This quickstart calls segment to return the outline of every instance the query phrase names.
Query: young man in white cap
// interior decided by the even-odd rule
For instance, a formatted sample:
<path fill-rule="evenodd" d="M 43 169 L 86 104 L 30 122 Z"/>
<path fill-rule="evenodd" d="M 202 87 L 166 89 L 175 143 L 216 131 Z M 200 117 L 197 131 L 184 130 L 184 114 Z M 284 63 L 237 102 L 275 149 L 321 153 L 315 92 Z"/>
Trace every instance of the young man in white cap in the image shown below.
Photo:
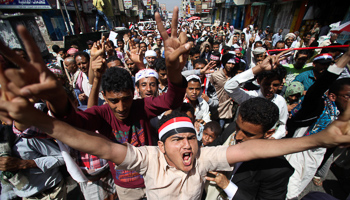
<path fill-rule="evenodd" d="M 155 64 L 157 59 L 157 53 L 153 50 L 147 50 L 145 54 L 145 58 L 147 63 L 146 64 L 146 68 L 150 68 L 154 69 L 155 68 Z"/>
<path fill-rule="evenodd" d="M 150 97 L 154 97 L 158 96 L 158 74 L 155 70 L 151 69 L 142 69 L 144 70 L 140 70 L 135 76 L 135 84 L 137 95 L 141 98 Z M 134 98 L 135 100 L 136 96 L 136 94 Z"/>
<path fill-rule="evenodd" d="M 252 62 L 250 64 L 249 68 L 253 68 L 254 67 L 260 62 L 264 60 L 266 56 L 266 49 L 263 47 L 258 47 L 252 50 L 253 56 Z"/>
<path fill-rule="evenodd" d="M 204 125 L 206 123 L 211 121 L 210 118 L 209 104 L 202 98 L 201 97 L 201 82 L 200 77 L 199 77 L 195 75 L 191 75 L 186 77 L 188 84 L 186 91 L 186 95 L 184 101 L 184 102 L 189 103 L 194 107 L 195 111 L 196 122 L 195 124 L 198 133 L 197 138 L 200 141 L 202 138 L 202 131 L 199 130 L 200 124 Z"/>

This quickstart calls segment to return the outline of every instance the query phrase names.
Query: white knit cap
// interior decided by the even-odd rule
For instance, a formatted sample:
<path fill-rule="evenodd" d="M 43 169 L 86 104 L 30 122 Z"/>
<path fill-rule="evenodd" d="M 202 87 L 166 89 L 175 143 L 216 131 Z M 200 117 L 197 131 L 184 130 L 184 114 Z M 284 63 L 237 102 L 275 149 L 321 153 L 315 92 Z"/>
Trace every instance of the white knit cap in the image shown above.
<path fill-rule="evenodd" d="M 158 74 L 155 70 L 151 69 L 143 69 L 136 73 L 135 78 L 135 83 L 137 83 L 140 79 L 150 77 L 156 77 L 154 78 L 158 79 Z"/>
<path fill-rule="evenodd" d="M 157 55 L 155 51 L 153 50 L 147 50 L 145 53 L 145 57 L 157 57 Z"/>

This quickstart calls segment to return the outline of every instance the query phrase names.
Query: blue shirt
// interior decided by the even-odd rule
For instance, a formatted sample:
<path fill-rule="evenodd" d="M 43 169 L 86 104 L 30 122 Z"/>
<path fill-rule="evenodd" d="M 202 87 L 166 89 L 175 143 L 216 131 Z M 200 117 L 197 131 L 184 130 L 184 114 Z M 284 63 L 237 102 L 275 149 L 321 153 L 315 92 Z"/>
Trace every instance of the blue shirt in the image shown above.
<path fill-rule="evenodd" d="M 309 70 L 299 74 L 294 80 L 294 81 L 298 81 L 302 83 L 304 86 L 304 90 L 307 91 L 315 82 L 316 81 L 313 70 Z"/>
<path fill-rule="evenodd" d="M 279 41 L 283 40 L 283 35 L 281 34 L 280 36 L 279 33 L 277 33 L 273 35 L 272 39 L 273 43 L 273 47 L 275 47 L 276 43 Z"/>
<path fill-rule="evenodd" d="M 15 156 L 24 160 L 34 160 L 38 168 L 30 168 L 22 170 L 21 171 L 25 177 L 27 177 L 28 182 L 26 182 L 21 190 L 14 188 L 14 192 L 21 197 L 28 197 L 39 193 L 51 188 L 55 186 L 61 182 L 63 178 L 59 170 L 59 166 L 64 165 L 64 161 L 58 146 L 52 141 L 48 139 L 26 138 L 20 138 L 18 142 L 12 148 L 14 156 Z"/>

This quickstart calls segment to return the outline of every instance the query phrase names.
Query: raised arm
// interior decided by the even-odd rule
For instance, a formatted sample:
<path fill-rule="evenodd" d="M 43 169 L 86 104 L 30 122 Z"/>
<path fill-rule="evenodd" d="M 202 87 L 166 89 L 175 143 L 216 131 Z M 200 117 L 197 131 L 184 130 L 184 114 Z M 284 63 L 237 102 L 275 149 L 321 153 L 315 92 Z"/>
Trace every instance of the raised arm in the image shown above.
<path fill-rule="evenodd" d="M 102 135 L 92 132 L 82 130 L 71 126 L 57 119 L 52 118 L 40 111 L 34 108 L 29 102 L 29 101 L 21 97 L 17 97 L 10 101 L 0 100 L 0 111 L 5 112 L 13 119 L 22 124 L 35 126 L 52 137 L 57 139 L 77 150 L 91 154 L 103 159 L 109 160 L 117 164 L 122 163 L 126 155 L 127 147 L 124 145 L 112 142 Z"/>
<path fill-rule="evenodd" d="M 20 36 L 30 59 L 29 62 L 20 57 L 16 53 L 0 42 L 0 53 L 4 56 L 11 62 L 20 68 L 8 68 L 4 70 L 5 77 L 9 82 L 6 89 L 12 92 L 16 96 L 22 96 L 27 98 L 48 100 L 51 110 L 58 116 L 63 116 L 69 111 L 69 101 L 67 95 L 60 82 L 56 78 L 54 74 L 47 68 L 41 56 L 40 50 L 31 36 L 24 26 L 20 25 L 17 28 L 19 36 Z"/>
<path fill-rule="evenodd" d="M 168 36 L 167 32 L 164 27 L 160 16 L 158 12 L 154 15 L 157 23 L 157 27 L 160 34 L 163 39 L 164 43 L 165 58 L 166 62 L 167 70 L 167 76 L 169 81 L 178 86 L 182 86 L 183 80 L 183 76 L 180 74 L 183 68 L 191 46 L 191 43 L 185 43 L 185 39 L 184 34 L 180 34 L 180 38 L 178 38 L 177 28 L 178 22 L 178 11 L 179 11 L 178 7 L 175 7 L 172 21 L 171 26 L 171 36 Z"/>
<path fill-rule="evenodd" d="M 350 101 L 348 101 L 347 109 L 339 118 L 322 131 L 316 134 L 310 136 L 298 138 L 292 138 L 276 140 L 267 140 L 261 139 L 245 141 L 245 142 L 232 146 L 228 147 L 227 152 L 227 157 L 228 163 L 233 164 L 239 162 L 257 159 L 273 157 L 289 154 L 306 150 L 318 147 L 328 148 L 340 145 L 343 146 L 350 146 Z"/>

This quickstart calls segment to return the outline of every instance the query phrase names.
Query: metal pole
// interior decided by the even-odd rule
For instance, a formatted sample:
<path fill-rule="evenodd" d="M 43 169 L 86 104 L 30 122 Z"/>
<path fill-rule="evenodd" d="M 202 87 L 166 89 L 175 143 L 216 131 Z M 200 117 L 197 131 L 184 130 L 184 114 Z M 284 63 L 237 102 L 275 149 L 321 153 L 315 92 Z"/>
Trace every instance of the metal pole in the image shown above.
<path fill-rule="evenodd" d="M 63 4 L 65 8 L 66 13 L 68 17 L 69 24 L 73 35 L 75 35 L 75 34 L 72 24 L 70 16 L 67 10 L 66 4 L 64 0 L 63 0 Z"/>
<path fill-rule="evenodd" d="M 73 0 L 73 3 L 75 7 L 76 15 L 77 15 L 80 26 L 78 27 L 80 27 L 80 31 L 83 33 L 85 33 L 85 29 L 83 24 L 82 21 L 79 10 L 77 5 L 76 0 Z"/>
<path fill-rule="evenodd" d="M 61 13 L 66 27 L 68 35 L 71 35 L 68 25 L 67 21 L 66 20 L 62 9 L 61 2 L 58 0 L 57 3 L 60 8 Z"/>

